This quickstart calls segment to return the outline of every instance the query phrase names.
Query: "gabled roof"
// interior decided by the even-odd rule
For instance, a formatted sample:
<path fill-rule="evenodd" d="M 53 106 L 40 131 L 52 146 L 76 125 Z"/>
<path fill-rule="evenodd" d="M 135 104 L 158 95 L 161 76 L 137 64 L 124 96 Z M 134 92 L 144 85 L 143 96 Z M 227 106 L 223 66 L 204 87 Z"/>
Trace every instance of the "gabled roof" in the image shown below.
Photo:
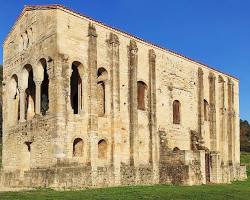
<path fill-rule="evenodd" d="M 157 45 L 131 34 L 124 31 L 120 30 L 119 29 L 103 23 L 88 16 L 82 14 L 78 12 L 59 4 L 51 4 L 49 5 L 31 5 L 25 6 L 23 10 L 17 19 L 14 25 L 9 33 L 5 39 L 4 42 L 5 43 L 11 33 L 20 19 L 24 14 L 27 11 L 37 10 L 48 9 L 59 9 L 66 12 L 71 13 L 69 14 L 80 16 L 95 22 L 98 24 L 110 29 L 117 31 L 131 37 L 144 43 L 146 43 L 154 47 L 168 52 L 176 56 L 184 59 L 194 63 L 203 66 L 201 67 L 206 67 L 213 70 L 231 77 L 237 80 L 239 80 L 238 78 L 229 74 L 223 72 L 215 68 L 208 65 L 204 64 L 200 62 L 173 51 L 166 48 L 160 47 L 162 46 Z"/>

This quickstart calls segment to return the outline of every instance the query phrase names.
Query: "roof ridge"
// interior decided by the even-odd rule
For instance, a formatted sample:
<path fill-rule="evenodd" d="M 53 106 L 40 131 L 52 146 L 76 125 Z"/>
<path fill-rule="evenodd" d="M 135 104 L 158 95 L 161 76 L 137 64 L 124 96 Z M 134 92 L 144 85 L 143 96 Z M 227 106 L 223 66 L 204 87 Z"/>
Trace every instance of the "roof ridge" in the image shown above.
<path fill-rule="evenodd" d="M 92 18 L 65 6 L 61 4 L 47 4 L 45 5 L 25 5 L 23 10 L 17 19 L 11 30 L 6 37 L 3 43 L 5 43 L 10 34 L 13 30 L 19 20 L 23 15 L 26 11 L 28 11 L 38 9 L 58 9 L 58 8 L 63 10 L 69 12 L 76 14 L 100 24 L 104 26 L 112 29 L 116 31 L 120 32 L 124 34 L 132 37 L 143 42 L 153 46 L 160 49 L 168 52 L 173 54 L 177 56 L 188 60 L 192 62 L 216 71 L 220 73 L 224 74 L 237 80 L 240 80 L 237 77 L 224 72 L 201 62 L 193 59 L 181 54 L 169 49 L 153 43 L 134 35 L 131 34 L 125 31 L 123 31 L 110 25 L 108 25 L 102 22 Z"/>

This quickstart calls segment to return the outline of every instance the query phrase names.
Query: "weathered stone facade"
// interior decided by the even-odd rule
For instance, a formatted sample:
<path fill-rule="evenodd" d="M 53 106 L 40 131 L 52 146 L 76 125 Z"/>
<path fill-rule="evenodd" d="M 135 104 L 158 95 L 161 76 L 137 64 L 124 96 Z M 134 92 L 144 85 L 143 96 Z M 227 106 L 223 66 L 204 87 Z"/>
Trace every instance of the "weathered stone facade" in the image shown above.
<path fill-rule="evenodd" d="M 246 178 L 245 167 L 240 165 L 239 122 L 239 83 L 237 79 L 168 50 L 161 48 L 58 5 L 26 7 L 17 21 L 4 43 L 3 130 L 3 166 L 0 183 L 5 186 L 72 188 L 102 187 L 124 185 L 168 183 L 185 184 L 225 183 Z"/>

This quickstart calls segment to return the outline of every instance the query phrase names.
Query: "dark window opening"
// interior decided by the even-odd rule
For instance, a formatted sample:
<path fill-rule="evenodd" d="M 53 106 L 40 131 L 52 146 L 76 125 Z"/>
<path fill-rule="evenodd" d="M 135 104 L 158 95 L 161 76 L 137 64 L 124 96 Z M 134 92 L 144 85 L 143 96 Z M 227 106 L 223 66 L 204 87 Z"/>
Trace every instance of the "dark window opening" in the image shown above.
<path fill-rule="evenodd" d="M 174 147 L 173 150 L 175 152 L 177 152 L 181 150 L 177 147 Z"/>
<path fill-rule="evenodd" d="M 97 93 L 98 99 L 97 97 L 98 101 L 98 116 L 102 117 L 103 116 L 105 115 L 105 84 L 102 80 L 101 82 L 98 82 Z"/>
<path fill-rule="evenodd" d="M 106 83 L 108 79 L 108 74 L 105 68 L 99 68 L 97 72 L 97 93 L 98 111 L 98 116 L 101 117 L 105 115 L 106 111 L 106 91 L 105 93 L 106 87 Z"/>
<path fill-rule="evenodd" d="M 73 143 L 73 157 L 82 157 L 83 155 L 83 140 L 80 138 L 76 138 Z"/>
<path fill-rule="evenodd" d="M 72 71 L 73 69 L 71 76 L 70 82 L 71 90 L 71 105 L 74 114 L 79 114 L 81 104 L 82 94 L 82 83 L 78 69 L 79 63 L 78 65 L 75 61 L 72 65 Z"/>
<path fill-rule="evenodd" d="M 207 101 L 205 99 L 204 102 L 204 121 L 208 121 L 209 119 L 209 105 Z"/>
<path fill-rule="evenodd" d="M 32 119 L 35 114 L 35 83 L 33 79 L 33 71 L 31 68 L 29 71 L 28 84 L 28 88 L 26 90 L 26 98 L 25 109 L 26 107 L 25 112 L 25 119 L 27 120 Z"/>
<path fill-rule="evenodd" d="M 46 115 L 47 110 L 48 112 L 49 106 L 49 77 L 47 71 L 47 67 L 46 60 L 42 59 L 41 62 L 43 66 L 44 70 L 44 79 L 41 86 L 41 111 L 42 115 Z"/>
<path fill-rule="evenodd" d="M 176 99 L 173 103 L 173 123 L 176 124 L 180 124 L 180 102 L 177 100 Z"/>
<path fill-rule="evenodd" d="M 27 149 L 30 153 L 31 151 L 31 146 L 32 142 L 25 142 L 25 143 L 27 147 Z"/>
<path fill-rule="evenodd" d="M 98 144 L 98 158 L 101 159 L 107 159 L 107 142 L 103 139 L 99 141 Z"/>
<path fill-rule="evenodd" d="M 141 81 L 138 81 L 137 84 L 137 97 L 138 109 L 142 110 L 146 110 L 146 91 L 147 87 L 145 83 Z"/>

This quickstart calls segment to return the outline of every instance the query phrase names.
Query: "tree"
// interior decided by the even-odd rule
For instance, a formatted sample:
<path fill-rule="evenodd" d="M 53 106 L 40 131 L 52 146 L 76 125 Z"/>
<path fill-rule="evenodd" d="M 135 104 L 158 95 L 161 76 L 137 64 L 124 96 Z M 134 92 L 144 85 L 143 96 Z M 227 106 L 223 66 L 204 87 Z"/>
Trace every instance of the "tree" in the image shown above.
<path fill-rule="evenodd" d="M 250 126 L 247 120 L 240 120 L 240 132 L 241 150 L 242 151 L 250 152 Z"/>

